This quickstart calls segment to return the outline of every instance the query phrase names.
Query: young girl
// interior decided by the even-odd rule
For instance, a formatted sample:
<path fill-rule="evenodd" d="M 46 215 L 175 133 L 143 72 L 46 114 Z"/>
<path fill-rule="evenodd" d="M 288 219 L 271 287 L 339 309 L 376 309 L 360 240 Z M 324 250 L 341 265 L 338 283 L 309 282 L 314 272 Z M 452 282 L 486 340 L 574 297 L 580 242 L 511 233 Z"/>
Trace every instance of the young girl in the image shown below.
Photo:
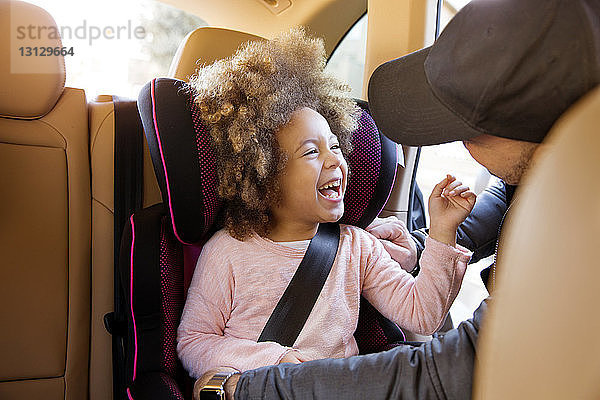
<path fill-rule="evenodd" d="M 201 69 L 191 84 L 197 94 L 196 101 L 211 132 L 219 158 L 219 193 L 225 201 L 224 229 L 216 233 L 204 246 L 195 271 L 178 331 L 178 354 L 186 368 L 194 378 L 215 367 L 230 367 L 240 371 L 283 362 L 297 362 L 330 357 L 346 357 L 359 354 L 353 335 L 357 324 L 361 294 L 386 317 L 417 333 L 431 334 L 440 327 L 459 289 L 470 256 L 465 250 L 455 248 L 456 229 L 474 207 L 475 195 L 450 176 L 436 186 L 430 198 L 431 229 L 421 260 L 421 272 L 415 279 L 392 259 L 375 237 L 357 227 L 342 225 L 338 252 L 328 278 L 304 327 L 291 349 L 274 342 L 257 342 L 258 337 L 291 279 L 320 223 L 338 221 L 344 212 L 343 200 L 349 172 L 344 156 L 350 151 L 350 133 L 355 127 L 356 105 L 345 95 L 346 87 L 324 73 L 325 58 L 322 41 L 306 38 L 302 30 L 294 30 L 273 40 L 246 44 L 233 57 Z"/>

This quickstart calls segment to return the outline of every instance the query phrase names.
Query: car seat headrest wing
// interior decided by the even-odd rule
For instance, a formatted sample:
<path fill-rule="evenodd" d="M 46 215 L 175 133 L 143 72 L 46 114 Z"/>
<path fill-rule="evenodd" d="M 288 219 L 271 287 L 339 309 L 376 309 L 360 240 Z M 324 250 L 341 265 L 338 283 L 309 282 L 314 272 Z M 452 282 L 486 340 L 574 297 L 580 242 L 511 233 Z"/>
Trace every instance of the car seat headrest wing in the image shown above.
<path fill-rule="evenodd" d="M 211 146 L 209 133 L 204 125 L 200 123 L 199 115 L 192 103 L 192 97 L 184 81 L 166 78 L 151 80 L 140 92 L 138 104 L 157 179 L 163 198 L 164 203 L 168 205 L 175 234 L 182 243 L 191 244 L 199 242 L 211 228 L 215 221 L 220 205 L 216 191 L 217 183 L 216 158 Z"/>
<path fill-rule="evenodd" d="M 395 178 L 397 163 L 397 147 L 395 143 L 380 133 L 368 110 L 367 102 L 356 100 L 362 110 L 358 120 L 358 128 L 352 133 L 352 151 L 348 157 L 348 163 L 350 170 L 349 182 L 344 199 L 345 212 L 340 222 L 365 228 L 374 220 L 384 207 L 391 193 Z"/>
<path fill-rule="evenodd" d="M 159 78 L 148 83 L 141 91 L 138 102 L 146 136 L 160 189 L 171 214 L 174 231 L 178 239 L 184 243 L 191 244 L 201 241 L 212 228 L 218 214 L 221 203 L 216 192 L 218 181 L 215 154 L 212 149 L 210 133 L 200 120 L 199 113 L 193 102 L 193 95 L 184 81 L 167 78 Z M 395 144 L 379 132 L 365 104 L 358 102 L 362 108 L 357 130 L 353 133 L 352 144 L 353 150 L 347 159 L 351 171 L 344 201 L 345 212 L 340 222 L 364 228 L 379 214 L 391 193 L 397 165 L 397 149 Z"/>

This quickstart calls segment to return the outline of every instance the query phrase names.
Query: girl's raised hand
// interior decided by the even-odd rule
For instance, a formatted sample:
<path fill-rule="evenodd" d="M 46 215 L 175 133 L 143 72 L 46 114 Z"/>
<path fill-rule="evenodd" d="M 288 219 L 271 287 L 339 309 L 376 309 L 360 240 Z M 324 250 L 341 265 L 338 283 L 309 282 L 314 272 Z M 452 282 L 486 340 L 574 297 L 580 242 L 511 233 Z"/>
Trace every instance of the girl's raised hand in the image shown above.
<path fill-rule="evenodd" d="M 476 197 L 475 193 L 471 191 L 468 186 L 464 185 L 452 175 L 448 175 L 444 179 L 435 186 L 429 199 L 429 212 L 431 221 L 430 225 L 430 236 L 435 239 L 444 243 L 454 246 L 457 228 L 468 216 L 475 205 Z"/>

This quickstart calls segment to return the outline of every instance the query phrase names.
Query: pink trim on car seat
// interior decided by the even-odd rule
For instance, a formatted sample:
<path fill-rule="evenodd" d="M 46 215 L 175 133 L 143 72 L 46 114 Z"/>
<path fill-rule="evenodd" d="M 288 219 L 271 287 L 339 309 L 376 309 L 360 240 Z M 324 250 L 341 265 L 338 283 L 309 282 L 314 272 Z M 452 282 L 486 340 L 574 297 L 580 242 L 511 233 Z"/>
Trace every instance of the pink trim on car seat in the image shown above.
<path fill-rule="evenodd" d="M 133 278 L 134 256 L 135 234 L 135 230 L 133 218 L 133 214 L 130 219 L 132 234 L 132 240 L 130 254 L 130 299 L 131 315 L 133 323 L 134 339 L 134 351 L 133 374 L 132 381 L 135 381 L 136 377 L 137 357 L 138 353 L 137 334 L 136 324 L 135 319 L 133 305 Z"/>
<path fill-rule="evenodd" d="M 134 400 L 130 392 L 130 390 L 131 389 L 127 388 L 127 392 L 128 398 L 130 400 Z"/>
<path fill-rule="evenodd" d="M 182 240 L 178 234 L 175 223 L 175 219 L 171 202 L 171 196 L 169 180 L 165 161 L 159 132 L 157 124 L 156 112 L 155 89 L 155 84 L 156 78 L 152 80 L 151 89 L 152 112 L 153 118 L 153 122 L 156 136 L 164 172 L 167 191 L 172 228 L 175 235 L 180 242 L 186 244 L 192 244 Z"/>

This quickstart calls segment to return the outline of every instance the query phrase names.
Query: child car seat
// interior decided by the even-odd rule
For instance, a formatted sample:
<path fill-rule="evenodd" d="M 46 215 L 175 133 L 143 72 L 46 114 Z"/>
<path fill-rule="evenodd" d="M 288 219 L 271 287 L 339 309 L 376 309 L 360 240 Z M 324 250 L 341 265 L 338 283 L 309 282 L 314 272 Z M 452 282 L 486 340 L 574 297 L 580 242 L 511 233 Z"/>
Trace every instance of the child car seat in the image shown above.
<path fill-rule="evenodd" d="M 127 334 L 124 343 L 126 357 L 125 364 L 128 399 L 154 398 L 177 399 L 190 398 L 193 383 L 181 366 L 176 354 L 176 331 L 183 308 L 186 293 L 202 246 L 218 227 L 215 223 L 221 205 L 217 195 L 216 159 L 211 149 L 209 132 L 202 123 L 191 93 L 183 81 L 161 77 L 150 82 L 141 91 L 138 103 L 157 179 L 162 193 L 163 203 L 140 211 L 132 215 L 123 235 L 121 246 L 120 272 L 126 303 Z M 365 227 L 376 217 L 385 204 L 393 186 L 397 161 L 397 146 L 379 133 L 365 103 L 359 102 L 363 110 L 360 116 L 358 129 L 354 132 L 352 141 L 353 151 L 347 159 L 351 172 L 344 201 L 345 213 L 340 222 Z M 396 325 L 382 317 L 363 299 L 356 337 L 361 353 L 385 350 L 391 347 L 390 343 L 403 340 L 403 335 Z"/>

